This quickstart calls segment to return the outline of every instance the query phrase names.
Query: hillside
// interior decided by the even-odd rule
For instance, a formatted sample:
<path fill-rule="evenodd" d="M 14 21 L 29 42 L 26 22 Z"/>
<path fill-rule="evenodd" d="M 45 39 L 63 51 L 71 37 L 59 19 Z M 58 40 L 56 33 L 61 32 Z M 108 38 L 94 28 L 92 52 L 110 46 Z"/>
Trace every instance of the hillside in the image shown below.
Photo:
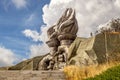
<path fill-rule="evenodd" d="M 41 61 L 44 56 L 47 56 L 45 55 L 41 56 L 38 56 L 31 59 L 26 60 L 19 63 L 13 66 L 9 67 L 1 67 L 0 70 L 37 70 L 38 69 L 38 65 L 40 61 Z"/>

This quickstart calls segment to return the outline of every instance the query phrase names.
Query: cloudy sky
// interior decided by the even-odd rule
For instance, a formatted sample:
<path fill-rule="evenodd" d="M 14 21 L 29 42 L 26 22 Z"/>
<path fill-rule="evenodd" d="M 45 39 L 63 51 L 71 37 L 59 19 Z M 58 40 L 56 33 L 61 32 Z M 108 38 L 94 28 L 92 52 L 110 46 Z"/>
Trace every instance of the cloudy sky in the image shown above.
<path fill-rule="evenodd" d="M 44 54 L 49 52 L 49 48 L 48 47 L 45 43 L 47 40 L 46 32 L 49 27 L 56 23 L 56 22 L 67 7 L 71 7 L 75 9 L 76 11 L 76 17 L 78 21 L 79 29 L 78 33 L 76 34 L 80 37 L 89 37 L 89 33 L 94 32 L 97 30 L 98 26 L 105 23 L 111 19 L 114 18 L 119 18 L 120 16 L 120 0 L 0 0 L 0 66 L 7 66 L 11 65 L 16 64 L 16 63 L 26 59 L 31 58 L 35 56 Z"/>

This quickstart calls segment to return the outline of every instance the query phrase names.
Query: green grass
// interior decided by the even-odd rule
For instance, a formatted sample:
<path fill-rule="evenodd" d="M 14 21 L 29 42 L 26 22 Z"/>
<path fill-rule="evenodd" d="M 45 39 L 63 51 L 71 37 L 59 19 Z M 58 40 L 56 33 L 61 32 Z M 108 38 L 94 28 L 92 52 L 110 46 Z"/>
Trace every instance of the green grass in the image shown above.
<path fill-rule="evenodd" d="M 120 65 L 113 67 L 108 69 L 101 74 L 99 75 L 97 75 L 93 78 L 88 78 L 84 80 L 120 80 Z"/>

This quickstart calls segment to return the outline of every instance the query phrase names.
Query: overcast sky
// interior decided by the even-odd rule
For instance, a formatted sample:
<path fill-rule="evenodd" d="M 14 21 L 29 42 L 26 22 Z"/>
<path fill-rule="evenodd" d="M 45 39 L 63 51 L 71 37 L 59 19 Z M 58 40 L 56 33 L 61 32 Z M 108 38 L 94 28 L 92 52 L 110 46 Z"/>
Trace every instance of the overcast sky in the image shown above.
<path fill-rule="evenodd" d="M 76 11 L 76 17 L 78 21 L 79 29 L 78 33 L 76 34 L 80 37 L 89 37 L 89 34 L 96 31 L 99 25 L 106 23 L 108 21 L 113 18 L 119 18 L 120 16 L 120 0 L 0 0 L 0 66 L 2 66 L 11 65 L 23 60 L 36 56 L 44 54 L 49 52 L 49 48 L 48 47 L 45 43 L 47 40 L 46 32 L 49 27 L 56 23 L 56 22 L 60 17 L 65 10 L 66 8 L 71 7 L 75 9 Z"/>

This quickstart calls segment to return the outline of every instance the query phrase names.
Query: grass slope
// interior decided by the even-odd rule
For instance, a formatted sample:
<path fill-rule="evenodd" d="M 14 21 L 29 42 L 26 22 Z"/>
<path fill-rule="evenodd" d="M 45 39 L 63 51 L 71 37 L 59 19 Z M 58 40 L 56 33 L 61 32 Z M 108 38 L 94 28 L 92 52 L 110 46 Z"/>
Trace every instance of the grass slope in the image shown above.
<path fill-rule="evenodd" d="M 97 75 L 93 78 L 88 78 L 84 80 L 120 80 L 120 65 L 113 67 L 106 70 L 106 71 L 99 75 Z"/>

